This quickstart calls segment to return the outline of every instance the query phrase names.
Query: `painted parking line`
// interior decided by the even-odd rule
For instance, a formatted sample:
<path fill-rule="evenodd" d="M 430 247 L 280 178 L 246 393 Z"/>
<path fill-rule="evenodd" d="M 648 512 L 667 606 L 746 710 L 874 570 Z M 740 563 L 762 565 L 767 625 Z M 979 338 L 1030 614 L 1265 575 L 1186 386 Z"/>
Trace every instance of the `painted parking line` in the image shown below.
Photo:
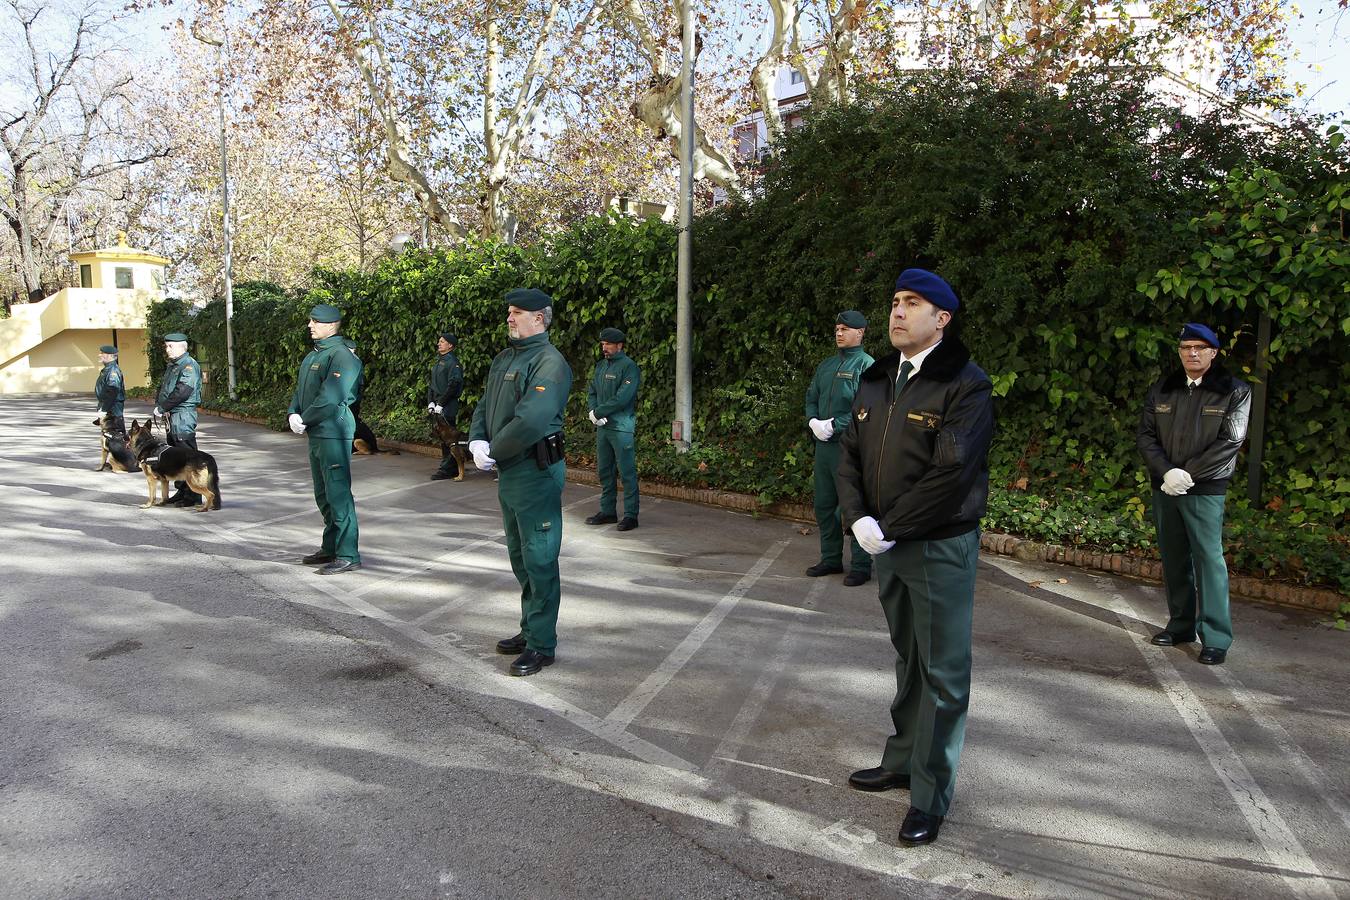
<path fill-rule="evenodd" d="M 773 544 L 745 576 L 713 608 L 651 674 L 605 717 L 606 721 L 626 728 L 666 686 L 692 657 L 788 545 L 789 541 L 778 541 Z"/>

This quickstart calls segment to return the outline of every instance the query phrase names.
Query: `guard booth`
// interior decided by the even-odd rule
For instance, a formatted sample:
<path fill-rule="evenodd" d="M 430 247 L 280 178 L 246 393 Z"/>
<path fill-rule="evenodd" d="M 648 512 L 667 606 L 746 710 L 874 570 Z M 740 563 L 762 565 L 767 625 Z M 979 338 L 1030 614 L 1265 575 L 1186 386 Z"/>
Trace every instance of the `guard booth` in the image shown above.
<path fill-rule="evenodd" d="M 0 395 L 90 392 L 101 368 L 97 349 L 106 343 L 119 347 L 119 362 L 129 388 L 151 384 L 146 353 L 146 317 L 151 305 L 164 299 L 165 257 L 128 246 L 125 233 L 119 232 L 117 246 L 71 254 L 73 281 L 81 286 L 66 288 L 40 302 L 14 305 L 9 319 L 0 320 Z"/>

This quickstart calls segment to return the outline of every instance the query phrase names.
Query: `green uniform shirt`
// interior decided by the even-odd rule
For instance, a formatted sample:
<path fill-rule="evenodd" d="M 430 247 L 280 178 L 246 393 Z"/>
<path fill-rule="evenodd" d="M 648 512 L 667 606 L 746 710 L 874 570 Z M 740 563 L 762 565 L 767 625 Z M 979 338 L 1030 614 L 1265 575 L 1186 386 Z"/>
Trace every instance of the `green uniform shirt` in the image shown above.
<path fill-rule="evenodd" d="M 455 353 L 450 351 L 440 355 L 432 368 L 427 395 L 428 402 L 444 407 L 442 414 L 447 421 L 453 422 L 458 412 L 458 401 L 463 389 L 463 371 Z"/>
<path fill-rule="evenodd" d="M 202 382 L 200 365 L 187 352 L 176 360 L 170 360 L 161 381 L 157 397 L 157 405 L 170 415 L 170 433 L 189 434 L 195 432 L 197 421 L 197 408 L 201 401 L 201 386 Z"/>
<path fill-rule="evenodd" d="M 113 361 L 105 365 L 97 378 L 94 390 L 98 403 L 98 409 L 106 414 L 117 417 L 123 416 L 125 396 L 124 379 L 117 362 Z"/>
<path fill-rule="evenodd" d="M 640 372 L 636 363 L 622 352 L 618 352 L 612 358 L 599 360 L 588 391 L 588 408 L 594 411 L 596 418 L 608 419 L 607 423 L 601 427 L 607 430 L 628 433 L 635 432 L 635 408 L 640 379 Z"/>
<path fill-rule="evenodd" d="M 489 441 L 492 456 L 501 470 L 533 456 L 534 445 L 544 437 L 562 430 L 564 410 L 572 382 L 572 371 L 561 354 L 549 341 L 547 331 L 527 338 L 511 340 L 509 348 L 498 354 L 491 364 L 484 393 L 474 412 L 469 439 Z"/>
<path fill-rule="evenodd" d="M 300 415 L 309 437 L 353 440 L 356 422 L 349 406 L 357 402 L 363 364 L 346 345 L 342 336 L 334 335 L 315 342 L 315 349 L 305 357 L 299 368 L 296 388 L 288 413 Z"/>
<path fill-rule="evenodd" d="M 818 366 L 806 395 L 805 414 L 807 419 L 833 419 L 834 429 L 830 442 L 837 442 L 847 428 L 851 417 L 852 404 L 862 372 L 873 364 L 873 358 L 860 346 L 841 349 Z"/>

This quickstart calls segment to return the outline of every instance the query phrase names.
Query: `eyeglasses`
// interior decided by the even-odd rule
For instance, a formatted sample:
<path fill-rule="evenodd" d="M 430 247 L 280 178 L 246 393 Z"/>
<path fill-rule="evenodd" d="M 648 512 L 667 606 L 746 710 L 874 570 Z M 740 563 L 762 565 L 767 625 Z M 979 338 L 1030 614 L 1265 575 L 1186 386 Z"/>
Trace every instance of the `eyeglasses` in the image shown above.
<path fill-rule="evenodd" d="M 1216 352 L 1215 349 L 1206 344 L 1184 344 L 1179 346 L 1179 353 L 1184 354 L 1194 353 L 1199 354 L 1207 351 Z"/>

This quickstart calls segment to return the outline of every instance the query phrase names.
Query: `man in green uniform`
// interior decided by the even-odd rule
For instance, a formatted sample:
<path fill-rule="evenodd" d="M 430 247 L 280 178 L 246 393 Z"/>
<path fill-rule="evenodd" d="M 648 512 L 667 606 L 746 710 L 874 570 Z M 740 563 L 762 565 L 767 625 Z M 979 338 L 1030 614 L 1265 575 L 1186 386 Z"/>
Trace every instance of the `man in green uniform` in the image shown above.
<path fill-rule="evenodd" d="M 897 351 L 869 367 L 863 374 L 841 450 L 837 481 L 842 519 L 865 550 L 875 557 L 879 595 L 895 651 L 897 691 L 890 710 L 895 733 L 886 741 L 880 766 L 853 772 L 850 786 L 866 792 L 910 788 L 911 803 L 899 833 L 900 842 L 916 846 L 934 841 L 952 800 L 969 699 L 973 598 L 979 545 L 978 528 L 988 500 L 988 451 L 994 428 L 991 382 L 949 327 L 960 302 L 947 281 L 923 269 L 906 269 L 897 280 L 889 320 L 889 339 Z"/>
<path fill-rule="evenodd" d="M 588 392 L 589 419 L 597 428 L 597 473 L 601 488 L 600 511 L 584 520 L 588 525 L 617 524 L 618 532 L 638 528 L 639 495 L 635 456 L 635 404 L 640 382 L 640 372 L 635 362 L 624 354 L 625 336 L 619 329 L 610 327 L 599 332 L 603 359 L 597 363 Z M 624 488 L 624 517 L 620 521 L 616 515 L 616 467 Z"/>
<path fill-rule="evenodd" d="M 1203 323 L 1187 323 L 1181 331 L 1179 348 L 1181 367 L 1154 384 L 1145 402 L 1137 432 L 1137 446 L 1145 460 L 1154 490 L 1152 504 L 1163 568 L 1169 614 L 1167 626 L 1150 639 L 1158 646 L 1176 646 L 1193 642 L 1198 634 L 1203 644 L 1197 660 L 1206 665 L 1223 665 L 1234 636 L 1229 608 L 1228 575 L 1222 544 L 1225 493 L 1249 424 L 1251 387 L 1215 363 L 1221 347 L 1216 333 Z"/>
<path fill-rule="evenodd" d="M 454 333 L 447 331 L 439 335 L 437 347 L 438 357 L 432 368 L 427 395 L 429 413 L 442 416 L 451 426 L 456 423 L 459 401 L 463 387 L 463 372 L 454 350 L 457 341 Z M 442 459 L 438 470 L 431 476 L 431 480 L 452 479 L 459 474 L 457 463 L 448 444 L 441 443 Z"/>
<path fill-rule="evenodd" d="M 125 434 L 124 412 L 125 392 L 124 379 L 118 363 L 118 348 L 112 345 L 104 345 L 100 347 L 99 358 L 102 369 L 96 381 L 94 391 L 98 403 L 97 410 L 104 423 L 104 429 L 110 432 Z"/>
<path fill-rule="evenodd" d="M 166 430 L 168 444 L 196 449 L 197 408 L 200 403 L 202 382 L 200 366 L 187 352 L 187 335 L 175 331 L 164 336 L 164 347 L 168 362 L 158 390 L 154 416 L 169 418 Z M 202 498 L 187 488 L 186 481 L 175 481 L 175 494 L 168 498 L 165 505 L 185 507 L 200 505 Z"/>
<path fill-rule="evenodd" d="M 305 564 L 320 565 L 319 574 L 330 575 L 352 571 L 362 567 L 358 546 L 358 523 L 351 487 L 351 461 L 355 419 L 350 406 L 358 401 L 363 365 L 340 334 L 341 312 L 329 304 L 320 304 L 311 309 L 308 327 L 315 346 L 300 365 L 288 420 L 292 432 L 306 435 L 315 500 L 325 522 L 321 549 L 302 558 Z"/>
<path fill-rule="evenodd" d="M 835 478 L 839 462 L 840 440 L 849 423 L 853 401 L 861 375 L 875 360 L 861 348 L 866 326 L 866 318 L 859 311 L 847 310 L 838 314 L 834 336 L 837 352 L 823 361 L 817 368 L 806 395 L 805 415 L 814 440 L 814 510 L 819 533 L 820 557 L 818 562 L 805 570 L 806 575 L 813 577 L 842 573 L 843 537 Z M 851 540 L 850 570 L 842 582 L 847 586 L 859 586 L 871 580 L 872 560 L 853 536 Z"/>
<path fill-rule="evenodd" d="M 496 643 L 497 653 L 519 655 L 508 668 L 511 675 L 530 676 L 554 662 L 560 594 L 559 557 L 562 533 L 561 500 L 565 477 L 562 432 L 564 411 L 573 375 L 561 353 L 550 343 L 547 330 L 553 318 L 552 299 L 537 289 L 515 289 L 506 294 L 509 347 L 493 358 L 483 395 L 472 418 L 469 448 L 480 471 L 499 469 L 498 492 L 511 567 L 521 587 L 520 633 Z"/>

